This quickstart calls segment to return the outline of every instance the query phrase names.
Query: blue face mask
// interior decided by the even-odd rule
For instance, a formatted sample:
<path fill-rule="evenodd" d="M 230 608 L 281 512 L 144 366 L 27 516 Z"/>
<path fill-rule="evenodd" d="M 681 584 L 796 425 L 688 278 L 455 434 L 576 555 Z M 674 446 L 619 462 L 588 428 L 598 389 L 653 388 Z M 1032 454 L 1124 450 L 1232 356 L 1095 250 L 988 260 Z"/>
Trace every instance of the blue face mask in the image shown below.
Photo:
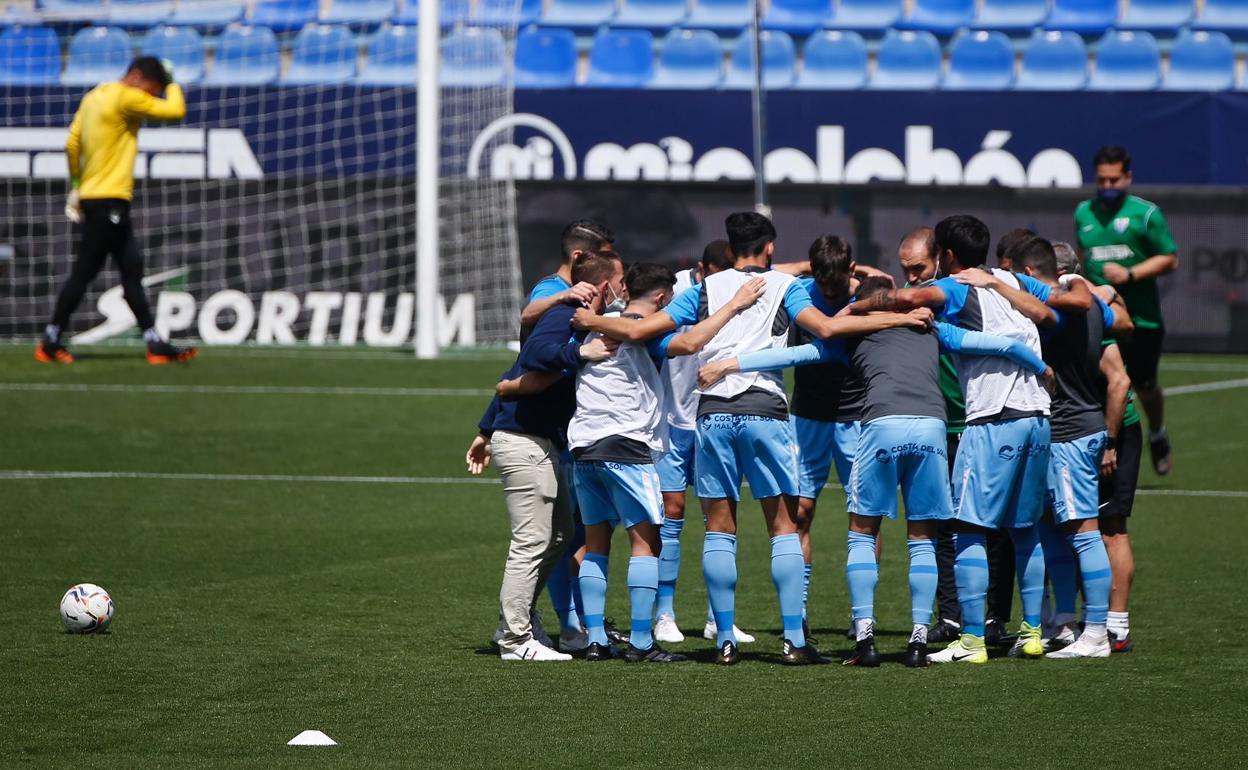
<path fill-rule="evenodd" d="M 1113 208 L 1119 205 L 1125 197 L 1126 191 L 1118 188 L 1102 188 L 1097 190 L 1097 198 L 1100 203 L 1106 207 Z"/>

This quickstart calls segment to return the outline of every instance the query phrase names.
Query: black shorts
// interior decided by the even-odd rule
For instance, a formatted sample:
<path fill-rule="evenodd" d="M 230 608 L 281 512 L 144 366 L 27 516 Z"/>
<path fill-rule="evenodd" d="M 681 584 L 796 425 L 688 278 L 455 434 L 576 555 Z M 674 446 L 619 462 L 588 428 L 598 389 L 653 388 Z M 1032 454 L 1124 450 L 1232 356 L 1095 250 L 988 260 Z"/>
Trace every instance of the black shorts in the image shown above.
<path fill-rule="evenodd" d="M 1136 388 L 1151 389 L 1157 385 L 1159 363 L 1165 331 L 1164 326 L 1154 329 L 1136 328 L 1128 340 L 1119 342 L 1128 375 Z"/>
<path fill-rule="evenodd" d="M 1099 518 L 1122 518 L 1131 516 L 1137 484 L 1142 453 L 1143 436 L 1141 424 L 1137 423 L 1123 427 L 1118 435 L 1117 458 L 1117 469 L 1111 477 L 1101 477 L 1099 485 Z"/>

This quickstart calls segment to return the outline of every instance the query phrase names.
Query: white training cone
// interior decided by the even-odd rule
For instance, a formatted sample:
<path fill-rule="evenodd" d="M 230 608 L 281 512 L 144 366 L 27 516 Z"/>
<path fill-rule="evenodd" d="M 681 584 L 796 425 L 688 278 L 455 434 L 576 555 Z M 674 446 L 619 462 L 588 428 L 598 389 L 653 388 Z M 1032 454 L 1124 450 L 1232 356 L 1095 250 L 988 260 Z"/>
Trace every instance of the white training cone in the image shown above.
<path fill-rule="evenodd" d="M 305 730 L 290 740 L 287 745 L 296 746 L 336 746 L 336 742 L 324 733 L 318 730 Z"/>

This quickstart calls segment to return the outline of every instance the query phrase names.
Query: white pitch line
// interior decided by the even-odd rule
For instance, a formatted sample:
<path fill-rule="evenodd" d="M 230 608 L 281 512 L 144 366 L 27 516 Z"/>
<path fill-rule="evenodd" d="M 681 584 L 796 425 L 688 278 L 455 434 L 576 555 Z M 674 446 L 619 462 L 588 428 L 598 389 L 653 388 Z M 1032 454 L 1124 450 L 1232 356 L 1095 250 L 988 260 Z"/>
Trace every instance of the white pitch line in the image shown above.
<path fill-rule="evenodd" d="M 0 383 L 0 391 L 158 393 L 162 394 L 179 393 L 210 394 L 279 395 L 313 395 L 407 397 L 469 397 L 494 396 L 493 389 L 469 388 L 417 388 L 274 386 L 111 384 L 79 383 Z"/>
<path fill-rule="evenodd" d="M 359 476 L 271 474 L 229 474 L 98 471 L 58 471 L 0 470 L 0 481 L 15 480 L 70 480 L 125 479 L 191 481 L 352 483 L 365 484 L 436 485 L 496 485 L 502 483 L 498 478 L 449 477 Z"/>
<path fill-rule="evenodd" d="M 1225 498 L 1248 498 L 1248 491 L 1228 490 L 1195 490 L 1173 489 L 1143 489 L 1135 491 L 1137 495 L 1146 496 L 1200 497 Z"/>
<path fill-rule="evenodd" d="M 1165 396 L 1174 396 L 1233 389 L 1248 387 L 1248 378 L 1227 380 L 1170 387 L 1164 389 Z"/>

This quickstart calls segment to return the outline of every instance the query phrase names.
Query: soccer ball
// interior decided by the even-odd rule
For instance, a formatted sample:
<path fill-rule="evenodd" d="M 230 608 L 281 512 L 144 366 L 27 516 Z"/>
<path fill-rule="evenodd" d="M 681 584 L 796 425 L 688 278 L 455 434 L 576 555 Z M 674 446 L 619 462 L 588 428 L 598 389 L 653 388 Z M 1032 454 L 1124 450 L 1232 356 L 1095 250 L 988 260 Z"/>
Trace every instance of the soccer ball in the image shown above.
<path fill-rule="evenodd" d="M 94 633 L 104 630 L 110 622 L 115 611 L 110 595 L 102 588 L 93 584 L 85 583 L 73 586 L 63 596 L 60 603 L 60 614 L 62 622 L 70 633 Z"/>

